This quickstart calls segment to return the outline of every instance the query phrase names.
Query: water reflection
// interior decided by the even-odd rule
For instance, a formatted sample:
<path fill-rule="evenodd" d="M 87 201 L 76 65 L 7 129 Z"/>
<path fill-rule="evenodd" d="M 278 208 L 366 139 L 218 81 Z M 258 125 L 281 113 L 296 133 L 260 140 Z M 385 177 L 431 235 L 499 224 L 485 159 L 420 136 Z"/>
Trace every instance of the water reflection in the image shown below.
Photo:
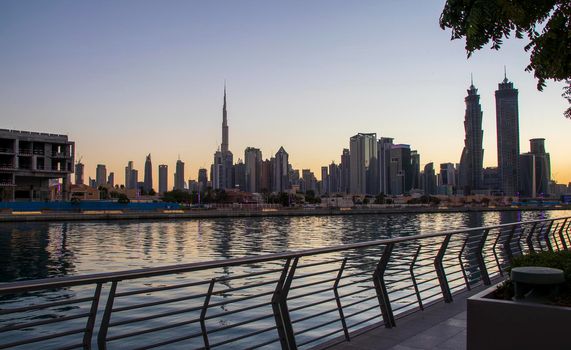
<path fill-rule="evenodd" d="M 551 212 L 507 212 L 377 215 L 253 218 L 163 221 L 80 222 L 66 223 L 0 223 L 0 282 L 121 270 L 161 265 L 202 261 L 335 245 L 458 228 L 500 224 L 521 220 L 528 220 L 546 217 L 558 217 L 570 215 L 571 211 L 555 211 Z M 359 256 L 362 263 L 377 261 L 380 251 L 354 251 Z M 467 267 L 470 272 L 477 273 L 471 262 Z"/>

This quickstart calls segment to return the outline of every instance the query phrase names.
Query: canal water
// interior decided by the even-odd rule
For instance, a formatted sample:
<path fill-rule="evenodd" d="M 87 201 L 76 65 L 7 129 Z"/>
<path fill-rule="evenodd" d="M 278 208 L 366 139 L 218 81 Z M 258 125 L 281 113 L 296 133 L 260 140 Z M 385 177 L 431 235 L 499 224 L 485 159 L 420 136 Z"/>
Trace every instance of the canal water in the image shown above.
<path fill-rule="evenodd" d="M 0 283 L 13 281 L 108 272 L 299 250 L 472 227 L 488 226 L 520 221 L 571 216 L 571 211 L 513 211 L 507 212 L 411 214 L 243 218 L 90 222 L 0 223 Z M 271 342 L 277 337 L 272 309 L 267 299 L 271 298 L 284 261 L 271 262 L 120 282 L 117 291 L 126 295 L 115 299 L 114 310 L 109 337 L 117 339 L 107 343 L 110 349 L 146 348 L 164 341 L 182 336 L 183 341 L 156 348 L 171 349 L 201 348 L 203 344 L 200 334 L 200 324 L 191 321 L 198 319 L 204 298 L 188 299 L 193 295 L 204 295 L 212 278 L 220 278 L 213 290 L 230 291 L 211 297 L 206 328 L 213 331 L 210 341 L 221 348 L 240 349 L 254 347 L 257 343 L 268 344 L 261 348 L 279 349 L 279 342 Z M 381 254 L 381 246 L 302 259 L 291 288 L 288 304 L 299 348 L 306 349 L 318 344 L 314 340 L 328 334 L 326 340 L 343 334 L 331 288 L 318 281 L 335 279 L 342 258 L 348 258 L 340 291 L 348 326 L 362 327 L 381 321 L 378 303 L 371 277 Z M 413 244 L 403 246 L 393 253 L 392 263 L 396 272 L 391 278 L 397 282 L 388 287 L 395 313 L 406 312 L 417 305 L 406 267 L 418 246 Z M 33 304 L 93 297 L 94 285 L 33 292 L 15 296 L 0 296 L 0 310 Z M 38 320 L 63 318 L 89 311 L 90 303 L 14 314 L 0 314 L 0 329 Z M 416 268 L 419 283 L 423 283 L 422 297 L 442 298 L 431 261 L 440 242 L 437 237 L 433 243 L 422 241 L 427 248 L 417 257 L 427 265 Z M 45 336 L 84 326 L 84 319 L 73 319 L 46 327 L 29 328 L 0 333 L 0 345 L 34 334 Z M 22 348 L 48 349 L 76 342 L 73 334 L 69 339 L 50 340 Z M 110 286 L 106 284 L 103 288 L 92 345 L 94 345 Z M 479 280 L 478 268 L 470 262 L 464 262 L 470 280 Z M 164 329 L 121 339 L 121 336 L 146 329 Z M 258 335 L 231 343 L 224 342 L 253 332 Z M 190 287 L 164 290 L 160 288 L 182 284 Z M 464 281 L 460 275 L 455 284 L 462 288 Z M 152 307 L 130 309 L 148 302 Z M 328 265 L 315 265 L 327 260 L 333 261 Z M 233 279 L 242 275 L 253 275 L 245 279 Z M 326 269 L 331 269 L 328 275 L 319 274 Z M 140 317 L 146 322 L 131 322 Z M 181 301 L 164 304 L 169 299 Z M 165 329 L 178 323 L 182 326 Z M 245 319 L 254 321 L 243 325 Z M 141 294 L 131 293 L 142 290 Z"/>
<path fill-rule="evenodd" d="M 0 223 L 0 282 L 115 271 L 174 264 L 212 260 L 321 247 L 461 228 L 494 225 L 523 220 L 568 216 L 571 211 L 526 211 L 520 212 L 448 213 L 379 215 L 314 216 L 298 217 L 229 218 L 158 221 L 64 222 Z"/>

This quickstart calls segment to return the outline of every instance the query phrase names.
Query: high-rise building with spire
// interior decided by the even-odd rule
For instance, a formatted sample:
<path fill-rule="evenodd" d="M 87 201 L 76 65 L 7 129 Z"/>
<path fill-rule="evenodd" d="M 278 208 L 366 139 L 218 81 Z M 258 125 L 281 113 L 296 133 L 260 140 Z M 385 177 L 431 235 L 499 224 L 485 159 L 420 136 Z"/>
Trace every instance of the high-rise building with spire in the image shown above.
<path fill-rule="evenodd" d="M 146 158 L 145 164 L 144 175 L 144 191 L 148 193 L 153 187 L 152 166 L 151 158 L 151 154 L 148 154 Z"/>
<path fill-rule="evenodd" d="M 498 84 L 498 90 L 495 91 L 496 105 L 497 138 L 498 166 L 501 190 L 504 195 L 511 196 L 515 195 L 518 191 L 519 169 L 518 163 L 520 154 L 519 139 L 519 123 L 518 100 L 518 90 L 513 88 L 513 83 L 508 81 L 507 76 L 504 69 L 504 80 Z"/>
<path fill-rule="evenodd" d="M 468 95 L 465 98 L 466 108 L 464 125 L 465 131 L 465 145 L 462 152 L 460 163 L 459 177 L 460 183 L 460 187 L 465 195 L 469 195 L 472 191 L 482 189 L 483 173 L 483 154 L 482 141 L 483 137 L 482 122 L 483 113 L 480 105 L 478 91 L 475 87 L 472 79 L 470 87 L 467 91 Z"/>
<path fill-rule="evenodd" d="M 220 149 L 214 154 L 214 161 L 211 169 L 212 183 L 214 189 L 219 189 L 234 188 L 232 171 L 233 167 L 233 155 L 229 150 L 229 135 L 227 115 L 226 88 L 224 84 L 223 112 L 222 110 L 223 117 L 222 126 L 222 141 Z"/>
<path fill-rule="evenodd" d="M 224 86 L 223 108 L 222 134 L 221 152 L 228 152 L 229 142 L 228 124 L 227 117 L 227 112 L 226 91 L 226 83 Z"/>

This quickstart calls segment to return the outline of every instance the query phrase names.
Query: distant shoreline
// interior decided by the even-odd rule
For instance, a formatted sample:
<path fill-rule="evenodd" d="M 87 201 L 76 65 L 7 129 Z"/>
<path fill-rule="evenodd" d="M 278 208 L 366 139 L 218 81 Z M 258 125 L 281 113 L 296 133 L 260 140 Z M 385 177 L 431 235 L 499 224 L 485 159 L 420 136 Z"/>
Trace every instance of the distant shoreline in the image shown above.
<path fill-rule="evenodd" d="M 387 208 L 324 208 L 306 209 L 302 208 L 259 210 L 237 209 L 197 210 L 183 211 L 127 211 L 123 212 L 117 211 L 97 211 L 81 213 L 75 212 L 55 212 L 6 214 L 0 212 L 0 223 L 17 222 L 35 222 L 88 221 L 135 220 L 150 220 L 197 219 L 220 218 L 267 217 L 300 216 L 324 216 L 347 215 L 367 215 L 376 214 L 380 215 L 395 214 L 451 213 L 472 212 L 494 212 L 571 210 L 570 205 L 556 207 L 534 206 L 508 207 L 449 207 L 445 208 L 439 207 L 409 207 Z"/>

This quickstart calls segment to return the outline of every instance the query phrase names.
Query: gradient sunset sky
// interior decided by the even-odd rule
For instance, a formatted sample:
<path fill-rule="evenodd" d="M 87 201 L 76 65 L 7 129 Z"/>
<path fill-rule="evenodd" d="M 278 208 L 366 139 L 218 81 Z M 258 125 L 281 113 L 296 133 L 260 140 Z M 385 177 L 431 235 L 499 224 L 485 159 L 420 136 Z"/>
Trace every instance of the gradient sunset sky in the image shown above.
<path fill-rule="evenodd" d="M 295 169 L 310 168 L 320 177 L 320 166 L 339 161 L 342 148 L 348 147 L 349 137 L 359 132 L 376 132 L 378 137 L 390 137 L 419 151 L 422 166 L 427 163 L 459 162 L 464 140 L 464 100 L 472 72 L 484 113 L 484 166 L 497 165 L 494 91 L 503 77 L 504 64 L 509 78 L 519 90 L 521 153 L 529 151 L 529 138 L 545 138 L 547 151 L 551 153 L 553 178 L 562 183 L 571 182 L 571 158 L 569 154 L 571 123 L 562 114 L 567 105 L 561 96 L 563 84 L 550 82 L 543 92 L 538 92 L 532 75 L 524 71 L 529 59 L 522 40 L 507 40 L 499 52 L 486 48 L 467 60 L 463 41 L 450 41 L 450 32 L 441 30 L 437 24 L 445 1 L 245 1 L 38 1 L 4 0 L 0 2 L 0 128 L 68 134 L 76 144 L 76 159 L 81 156 L 88 176 L 94 177 L 97 163 L 107 164 L 108 172 L 115 171 L 115 183 L 123 183 L 125 163 L 133 159 L 142 181 L 145 154 L 152 153 L 155 187 L 158 180 L 158 164 L 169 164 L 169 188 L 173 185 L 174 164 L 179 156 L 186 164 L 186 178 L 196 179 L 199 166 L 209 169 L 214 154 L 221 141 L 222 104 L 223 80 L 227 80 L 230 147 L 235 159 L 242 158 L 246 146 L 259 147 L 267 159 L 283 145 Z"/>

